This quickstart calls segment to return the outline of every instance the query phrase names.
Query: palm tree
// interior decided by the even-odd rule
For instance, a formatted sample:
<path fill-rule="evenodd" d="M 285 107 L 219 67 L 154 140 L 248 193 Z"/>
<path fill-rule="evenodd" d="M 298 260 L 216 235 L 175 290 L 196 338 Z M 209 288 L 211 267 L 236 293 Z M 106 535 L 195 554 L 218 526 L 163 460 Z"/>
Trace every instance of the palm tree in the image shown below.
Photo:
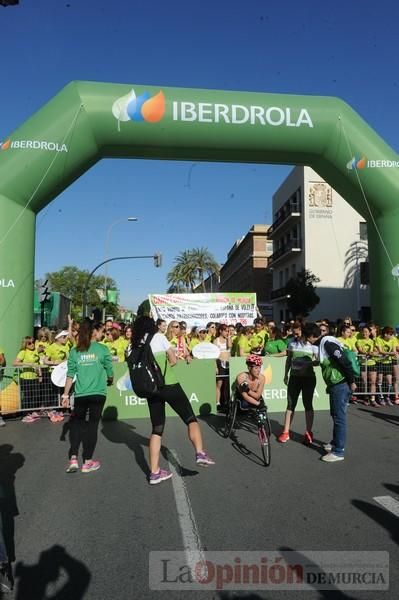
<path fill-rule="evenodd" d="M 174 266 L 167 276 L 167 282 L 176 288 L 184 287 L 186 292 L 191 291 L 193 293 L 196 281 L 196 270 L 192 258 L 192 254 L 190 250 L 186 250 L 179 253 L 179 254 L 174 260 Z"/>
<path fill-rule="evenodd" d="M 201 283 L 203 292 L 205 292 L 205 273 L 209 276 L 213 274 L 218 276 L 220 271 L 220 265 L 216 261 L 211 253 L 207 248 L 202 247 L 193 249 L 192 254 L 192 260 L 196 267 L 197 276 Z"/>
<path fill-rule="evenodd" d="M 170 285 L 167 293 L 177 293 L 181 292 L 183 288 L 186 293 L 189 292 L 193 293 L 198 281 L 201 283 L 203 291 L 205 291 L 205 274 L 219 274 L 220 266 L 215 260 L 213 256 L 207 248 L 202 247 L 190 250 L 186 250 L 179 253 L 175 259 L 173 267 L 167 276 L 167 280 Z"/>

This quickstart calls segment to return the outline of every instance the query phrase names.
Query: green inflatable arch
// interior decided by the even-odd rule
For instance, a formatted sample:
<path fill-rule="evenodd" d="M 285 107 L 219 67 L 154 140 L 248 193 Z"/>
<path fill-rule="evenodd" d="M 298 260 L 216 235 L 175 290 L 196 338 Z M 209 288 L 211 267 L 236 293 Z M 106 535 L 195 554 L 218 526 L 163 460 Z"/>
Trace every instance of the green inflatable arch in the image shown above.
<path fill-rule="evenodd" d="M 0 150 L 0 340 L 10 355 L 16 352 L 21 338 L 32 331 L 32 315 L 34 278 L 35 218 L 37 213 L 84 172 L 102 158 L 119 157 L 264 163 L 302 164 L 311 166 L 343 196 L 368 222 L 372 314 L 377 323 L 399 324 L 398 285 L 390 270 L 399 262 L 399 243 L 398 193 L 399 189 L 398 156 L 347 104 L 337 98 L 174 88 L 83 82 L 72 82 L 19 128 L 2 141 Z"/>

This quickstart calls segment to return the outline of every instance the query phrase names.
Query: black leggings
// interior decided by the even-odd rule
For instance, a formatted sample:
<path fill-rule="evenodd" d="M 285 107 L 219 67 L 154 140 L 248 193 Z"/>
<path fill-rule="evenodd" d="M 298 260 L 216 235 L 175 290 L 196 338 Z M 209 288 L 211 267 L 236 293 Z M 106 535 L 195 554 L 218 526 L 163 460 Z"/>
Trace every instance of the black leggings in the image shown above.
<path fill-rule="evenodd" d="M 183 421 L 187 425 L 197 421 L 190 403 L 182 387 L 178 384 L 165 385 L 158 393 L 147 400 L 149 409 L 152 426 L 152 433 L 161 436 L 163 432 L 165 423 L 165 403 L 168 403 Z"/>
<path fill-rule="evenodd" d="M 313 410 L 313 403 L 312 405 L 314 391 L 316 384 L 316 377 L 290 377 L 287 389 L 287 410 L 294 411 L 296 407 L 300 393 L 302 392 L 302 399 L 305 411 L 309 411 Z"/>
<path fill-rule="evenodd" d="M 98 427 L 106 397 L 103 395 L 93 395 L 91 396 L 81 396 L 75 399 L 74 407 L 70 419 L 70 446 L 69 457 L 78 455 L 80 445 L 82 442 L 83 452 L 83 460 L 91 460 L 97 443 Z"/>

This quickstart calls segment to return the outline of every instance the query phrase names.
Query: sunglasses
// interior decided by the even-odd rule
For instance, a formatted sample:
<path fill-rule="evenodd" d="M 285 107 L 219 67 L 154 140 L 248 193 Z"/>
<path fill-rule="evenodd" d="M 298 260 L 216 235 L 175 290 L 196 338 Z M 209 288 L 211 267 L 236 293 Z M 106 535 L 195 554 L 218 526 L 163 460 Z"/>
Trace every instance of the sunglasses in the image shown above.
<path fill-rule="evenodd" d="M 180 325 L 172 325 L 171 327 L 175 328 L 179 328 L 180 330 Z"/>

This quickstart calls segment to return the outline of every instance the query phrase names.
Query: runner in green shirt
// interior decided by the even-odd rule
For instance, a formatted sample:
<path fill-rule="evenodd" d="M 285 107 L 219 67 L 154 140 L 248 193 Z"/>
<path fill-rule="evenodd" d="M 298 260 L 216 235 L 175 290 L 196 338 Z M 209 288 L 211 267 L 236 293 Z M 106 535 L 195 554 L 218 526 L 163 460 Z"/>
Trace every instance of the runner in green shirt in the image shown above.
<path fill-rule="evenodd" d="M 90 319 L 86 319 L 80 326 L 76 345 L 71 351 L 68 358 L 68 365 L 66 382 L 62 399 L 63 406 L 69 406 L 69 395 L 76 376 L 74 407 L 70 422 L 70 438 L 69 463 L 65 472 L 72 473 L 79 469 L 78 461 L 79 445 L 83 445 L 83 464 L 81 469 L 82 473 L 88 473 L 99 469 L 101 465 L 98 460 L 93 460 L 93 454 L 96 446 L 98 427 L 106 397 L 107 385 L 111 385 L 113 381 L 112 357 L 107 347 L 99 342 L 103 333 L 103 325 L 94 323 Z"/>

